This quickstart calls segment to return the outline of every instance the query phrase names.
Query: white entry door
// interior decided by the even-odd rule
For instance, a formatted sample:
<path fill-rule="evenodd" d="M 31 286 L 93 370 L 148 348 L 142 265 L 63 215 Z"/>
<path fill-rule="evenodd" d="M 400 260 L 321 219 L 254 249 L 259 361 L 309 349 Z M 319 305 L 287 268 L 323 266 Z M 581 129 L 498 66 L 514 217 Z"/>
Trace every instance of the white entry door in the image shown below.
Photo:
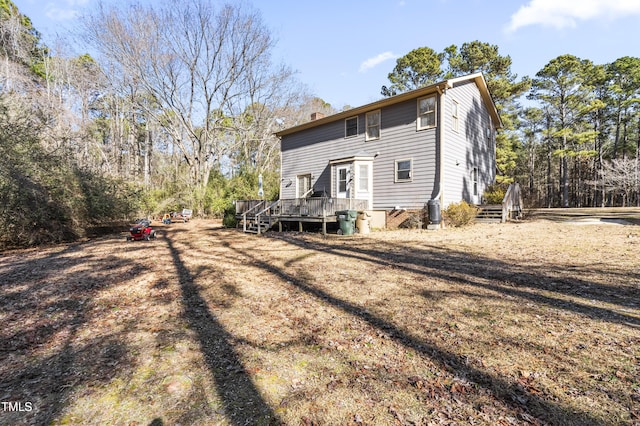
<path fill-rule="evenodd" d="M 349 198 L 349 166 L 340 166 L 336 167 L 336 193 L 337 198 Z"/>

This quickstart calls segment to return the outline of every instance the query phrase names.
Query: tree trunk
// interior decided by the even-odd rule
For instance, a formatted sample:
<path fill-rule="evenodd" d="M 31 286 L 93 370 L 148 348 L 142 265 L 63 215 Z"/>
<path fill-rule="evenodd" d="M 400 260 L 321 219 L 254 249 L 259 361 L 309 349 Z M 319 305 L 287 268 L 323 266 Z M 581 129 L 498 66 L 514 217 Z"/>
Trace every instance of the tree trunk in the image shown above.
<path fill-rule="evenodd" d="M 149 187 L 150 185 L 151 164 L 153 144 L 153 138 L 152 131 L 147 129 L 146 134 L 146 139 L 145 137 L 146 144 L 144 154 L 144 183 L 145 187 Z"/>
<path fill-rule="evenodd" d="M 640 116 L 638 119 L 638 133 L 636 143 L 636 148 L 635 169 L 635 188 L 636 206 L 640 208 Z"/>
<path fill-rule="evenodd" d="M 562 149 L 561 172 L 561 202 L 563 208 L 569 208 L 569 181 L 568 170 L 567 147 L 567 139 L 566 132 L 563 132 L 562 137 Z M 561 128 L 563 131 L 566 130 L 566 111 L 564 101 L 561 104 L 560 116 Z"/>
<path fill-rule="evenodd" d="M 617 152 L 619 143 L 620 133 L 621 118 L 622 112 L 620 108 L 619 108 L 617 113 L 616 122 L 616 127 L 614 141 L 612 157 L 612 159 L 616 159 L 617 157 Z"/>

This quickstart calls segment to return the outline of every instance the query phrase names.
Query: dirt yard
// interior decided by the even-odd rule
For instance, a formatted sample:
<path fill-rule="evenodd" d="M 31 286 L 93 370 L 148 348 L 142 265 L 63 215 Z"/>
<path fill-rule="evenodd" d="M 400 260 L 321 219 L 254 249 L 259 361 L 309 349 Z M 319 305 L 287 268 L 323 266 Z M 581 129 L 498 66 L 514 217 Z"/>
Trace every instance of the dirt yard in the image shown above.
<path fill-rule="evenodd" d="M 640 226 L 605 222 L 569 222 L 538 219 L 517 224 L 483 225 L 436 231 L 390 231 L 346 237 L 274 232 L 261 237 L 221 228 L 217 222 L 198 221 L 157 227 L 160 236 L 156 241 L 125 242 L 125 233 L 74 244 L 0 253 L 0 402 L 0 424 L 149 425 L 547 425 L 640 425 Z"/>

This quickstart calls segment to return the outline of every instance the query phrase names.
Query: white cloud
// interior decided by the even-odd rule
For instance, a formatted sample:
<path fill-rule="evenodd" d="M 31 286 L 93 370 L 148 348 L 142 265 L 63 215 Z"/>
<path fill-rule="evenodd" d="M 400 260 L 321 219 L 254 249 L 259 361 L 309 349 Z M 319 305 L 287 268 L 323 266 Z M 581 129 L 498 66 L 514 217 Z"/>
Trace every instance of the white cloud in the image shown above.
<path fill-rule="evenodd" d="M 531 0 L 528 4 L 522 7 L 512 15 L 509 23 L 504 30 L 508 32 L 514 32 L 523 27 L 537 24 L 558 29 L 567 28 L 575 28 L 579 21 L 594 19 L 607 19 L 611 20 L 632 14 L 640 14 L 640 2 L 636 0 L 582 0 L 578 1 L 556 0 Z"/>
<path fill-rule="evenodd" d="M 54 21 L 58 21 L 71 20 L 77 17 L 80 13 L 80 8 L 88 4 L 88 0 L 63 0 L 65 1 L 49 2 L 45 8 L 45 15 L 50 19 Z"/>
<path fill-rule="evenodd" d="M 389 51 L 378 54 L 377 56 L 370 58 L 366 60 L 360 65 L 359 72 L 363 73 L 372 68 L 388 60 L 397 59 L 399 56 Z"/>
<path fill-rule="evenodd" d="M 46 17 L 54 21 L 59 21 L 70 20 L 75 18 L 79 15 L 79 11 L 74 9 L 66 9 L 55 7 L 49 7 L 46 11 Z"/>

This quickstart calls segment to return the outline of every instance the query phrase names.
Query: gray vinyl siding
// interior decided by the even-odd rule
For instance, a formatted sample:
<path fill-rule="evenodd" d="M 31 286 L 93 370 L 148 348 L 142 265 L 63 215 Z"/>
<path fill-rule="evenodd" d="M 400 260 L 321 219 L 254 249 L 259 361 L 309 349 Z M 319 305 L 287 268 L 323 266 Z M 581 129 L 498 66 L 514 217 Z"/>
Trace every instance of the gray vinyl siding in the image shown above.
<path fill-rule="evenodd" d="M 379 108 L 373 103 L 371 111 L 381 109 L 381 137 L 376 140 L 365 142 L 365 116 L 368 111 L 358 107 L 358 135 L 345 139 L 345 117 L 353 117 L 345 114 L 339 119 L 283 135 L 281 141 L 282 160 L 281 177 L 281 198 L 296 198 L 296 176 L 311 173 L 314 191 L 323 191 L 336 197 L 335 168 L 330 165 L 330 161 L 355 157 L 373 157 L 373 208 L 389 210 L 398 207 L 408 209 L 420 209 L 439 192 L 438 145 L 439 129 L 433 128 L 418 131 L 416 126 L 417 110 L 417 97 Z M 461 200 L 480 203 L 484 189 L 495 180 L 495 129 L 500 123 L 494 123 L 474 79 L 456 81 L 443 95 L 444 105 L 438 102 L 436 123 L 443 123 L 443 176 L 442 207 Z M 408 182 L 395 182 L 395 161 L 412 160 L 412 179 Z M 453 99 L 459 103 L 459 132 L 452 131 L 451 107 Z M 478 196 L 474 199 L 473 192 L 472 172 L 474 167 L 478 167 Z M 492 129 L 491 140 L 487 138 L 487 128 Z"/>
<path fill-rule="evenodd" d="M 338 148 L 338 141 L 344 141 L 344 122 L 341 121 L 310 129 L 283 137 L 281 141 L 281 185 L 280 198 L 285 199 L 296 198 L 296 179 L 298 175 L 311 173 L 312 177 L 312 186 L 315 191 L 324 191 L 331 193 L 331 178 L 328 163 L 333 157 L 332 153 Z"/>
<path fill-rule="evenodd" d="M 296 176 L 311 172 L 313 189 L 335 195 L 335 178 L 331 176 L 332 170 L 328 161 L 355 156 L 359 154 L 378 155 L 373 162 L 373 209 L 391 209 L 397 206 L 409 209 L 421 208 L 433 196 L 436 170 L 436 128 L 416 131 L 417 100 L 413 99 L 381 109 L 381 139 L 365 142 L 365 113 L 358 115 L 358 136 L 345 138 L 345 122 L 341 120 L 281 137 L 282 171 L 281 198 L 295 198 Z M 412 180 L 408 182 L 395 182 L 395 160 L 412 159 Z M 286 187 L 290 179 L 292 184 Z"/>
<path fill-rule="evenodd" d="M 455 86 L 446 93 L 444 124 L 445 128 L 444 165 L 444 193 L 443 206 L 462 200 L 472 203 L 481 202 L 482 195 L 487 186 L 495 180 L 495 150 L 493 130 L 491 140 L 487 139 L 487 128 L 494 128 L 479 91 L 473 80 Z M 459 105 L 459 129 L 456 133 L 453 129 L 452 107 L 454 99 Z M 478 196 L 474 198 L 473 193 L 472 171 L 474 167 L 478 169 Z"/>

